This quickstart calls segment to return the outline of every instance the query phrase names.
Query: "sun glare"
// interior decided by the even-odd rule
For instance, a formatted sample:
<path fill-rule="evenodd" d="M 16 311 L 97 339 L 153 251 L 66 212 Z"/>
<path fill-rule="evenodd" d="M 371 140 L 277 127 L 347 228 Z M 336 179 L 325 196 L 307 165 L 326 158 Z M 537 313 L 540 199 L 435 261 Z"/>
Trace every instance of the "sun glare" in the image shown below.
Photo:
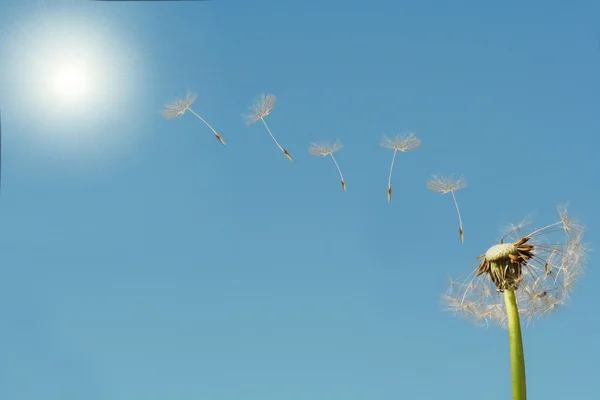
<path fill-rule="evenodd" d="M 8 33 L 0 36 L 1 63 L 6 66 L 0 79 L 0 88 L 9 94 L 13 115 L 21 121 L 24 133 L 21 139 L 46 150 L 50 150 L 72 155 L 92 162 L 92 154 L 102 153 L 104 158 L 111 151 L 120 152 L 128 142 L 138 139 L 137 120 L 129 117 L 139 110 L 136 95 L 144 90 L 141 83 L 145 78 L 146 65 L 142 62 L 136 42 L 129 39 L 131 27 L 124 24 L 124 18 L 114 17 L 114 12 L 100 7 L 94 2 L 78 2 L 76 7 L 71 3 L 43 1 L 49 7 L 32 5 L 23 8 L 21 15 L 15 15 L 11 22 L 1 27 L 1 31 Z"/>
<path fill-rule="evenodd" d="M 135 80 L 134 70 L 130 68 L 130 61 L 133 55 L 126 43 L 125 37 L 118 33 L 118 26 L 97 12 L 85 12 L 81 9 L 62 9 L 58 6 L 55 11 L 42 10 L 38 13 L 30 16 L 12 29 L 14 33 L 8 43 L 12 51 L 11 58 L 13 62 L 12 78 L 13 92 L 21 94 L 23 102 L 27 102 L 27 109 L 35 112 L 37 121 L 43 119 L 47 124 L 51 119 L 62 124 L 79 120 L 89 122 L 102 112 L 105 120 L 108 112 L 116 112 L 120 110 L 117 104 L 126 101 L 132 87 L 130 83 Z"/>
<path fill-rule="evenodd" d="M 90 79 L 90 68 L 80 61 L 69 61 L 62 64 L 58 65 L 53 74 L 52 85 L 52 90 L 59 100 L 66 103 L 75 103 L 83 100 L 89 91 Z"/>

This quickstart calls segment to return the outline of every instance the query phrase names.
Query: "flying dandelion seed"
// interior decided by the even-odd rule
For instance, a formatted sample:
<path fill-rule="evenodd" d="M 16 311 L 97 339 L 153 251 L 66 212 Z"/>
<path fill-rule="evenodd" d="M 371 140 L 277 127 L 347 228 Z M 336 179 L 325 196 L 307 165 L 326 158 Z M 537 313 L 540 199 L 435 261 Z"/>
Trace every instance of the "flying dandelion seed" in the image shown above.
<path fill-rule="evenodd" d="M 176 99 L 172 104 L 165 105 L 165 109 L 161 112 L 166 119 L 175 119 L 180 117 L 185 114 L 186 110 L 190 112 L 203 122 L 213 133 L 222 145 L 226 145 L 225 141 L 222 138 L 212 126 L 203 118 L 192 109 L 191 106 L 197 98 L 196 94 L 190 91 L 188 91 L 185 97 L 180 99 Z"/>
<path fill-rule="evenodd" d="M 337 140 L 333 143 L 323 143 L 321 144 L 313 143 L 309 149 L 309 153 L 314 156 L 321 157 L 331 156 L 332 159 L 339 173 L 343 190 L 346 191 L 346 186 L 345 181 L 340 168 L 333 154 L 339 150 L 343 147 L 339 140 Z"/>
<path fill-rule="evenodd" d="M 391 201 L 392 192 L 391 183 L 393 169 L 396 156 L 398 151 L 403 152 L 408 152 L 413 150 L 419 147 L 421 143 L 420 139 L 417 138 L 413 132 L 410 133 L 402 136 L 397 134 L 394 138 L 389 138 L 384 135 L 383 140 L 382 138 L 381 146 L 390 149 L 394 150 L 393 158 L 391 163 L 388 181 L 388 189 L 387 194 L 388 202 Z"/>
<path fill-rule="evenodd" d="M 464 188 L 467 186 L 467 183 L 463 176 L 461 176 L 456 180 L 453 176 L 445 177 L 439 177 L 434 175 L 427 185 L 428 189 L 434 192 L 444 194 L 450 192 L 452 196 L 457 212 L 459 221 L 459 228 L 460 238 L 461 242 L 464 242 L 463 226 L 459 208 L 456 199 L 454 192 Z"/>
<path fill-rule="evenodd" d="M 583 241 L 583 227 L 569 220 L 566 208 L 558 207 L 559 221 L 553 223 L 523 236 L 519 233 L 524 224 L 517 224 L 503 239 L 508 237 L 511 241 L 507 243 L 502 240 L 477 258 L 482 261 L 464 280 L 452 281 L 448 293 L 442 298 L 448 309 L 481 324 L 495 323 L 509 329 L 511 368 L 513 388 L 513 399 L 526 399 L 525 365 L 520 323 L 520 316 L 527 318 L 528 322 L 555 311 L 567 301 L 577 279 L 582 273 L 585 265 L 587 248 Z"/>
<path fill-rule="evenodd" d="M 294 160 L 287 150 L 282 147 L 275 138 L 267 124 L 264 118 L 271 113 L 275 105 L 276 101 L 275 95 L 262 93 L 255 103 L 250 107 L 251 113 L 244 115 L 247 125 L 251 125 L 259 121 L 262 121 L 272 139 L 287 158 L 291 161 Z"/>

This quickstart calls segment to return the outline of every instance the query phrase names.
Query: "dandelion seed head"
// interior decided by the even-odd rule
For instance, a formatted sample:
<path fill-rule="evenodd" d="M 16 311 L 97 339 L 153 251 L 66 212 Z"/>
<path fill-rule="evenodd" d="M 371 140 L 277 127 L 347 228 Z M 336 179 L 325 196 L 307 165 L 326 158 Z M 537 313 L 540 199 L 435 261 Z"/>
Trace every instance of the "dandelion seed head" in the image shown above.
<path fill-rule="evenodd" d="M 414 132 L 410 132 L 410 133 L 402 135 L 396 135 L 390 138 L 384 135 L 380 146 L 391 149 L 396 151 L 407 152 L 411 151 L 419 147 L 421 143 L 420 139 L 416 136 Z"/>
<path fill-rule="evenodd" d="M 586 260 L 587 247 L 583 240 L 583 228 L 565 217 L 566 211 L 559 207 L 559 220 L 540 229 L 533 231 L 510 243 L 503 243 L 492 246 L 480 257 L 481 261 L 478 267 L 464 280 L 453 280 L 443 299 L 449 310 L 466 317 L 476 323 L 493 323 L 505 327 L 507 319 L 502 292 L 509 289 L 514 290 L 520 314 L 530 322 L 539 317 L 549 315 L 567 302 L 577 280 L 583 272 Z"/>
<path fill-rule="evenodd" d="M 251 112 L 248 114 L 244 115 L 247 124 L 250 125 L 255 123 L 271 113 L 275 105 L 276 101 L 276 96 L 272 94 L 268 94 L 262 93 L 259 97 L 251 107 L 250 106 Z"/>
<path fill-rule="evenodd" d="M 340 141 L 336 140 L 335 142 L 331 143 L 312 143 L 309 149 L 309 153 L 314 156 L 318 156 L 323 157 L 335 153 L 343 147 Z"/>
<path fill-rule="evenodd" d="M 449 192 L 456 191 L 464 188 L 468 185 L 465 179 L 462 175 L 459 178 L 455 179 L 453 175 L 449 176 L 441 176 L 433 175 L 427 185 L 428 189 L 434 192 L 445 194 Z"/>
<path fill-rule="evenodd" d="M 518 255 L 518 251 L 516 246 L 512 243 L 508 243 L 506 244 L 498 244 L 491 247 L 486 251 L 485 255 L 485 259 L 489 261 L 495 261 L 503 259 L 508 257 L 511 255 Z"/>
<path fill-rule="evenodd" d="M 181 117 L 189 108 L 193 104 L 197 97 L 195 93 L 188 91 L 186 95 L 182 98 L 176 99 L 173 103 L 165 105 L 165 107 L 161 114 L 168 119 L 172 119 Z"/>

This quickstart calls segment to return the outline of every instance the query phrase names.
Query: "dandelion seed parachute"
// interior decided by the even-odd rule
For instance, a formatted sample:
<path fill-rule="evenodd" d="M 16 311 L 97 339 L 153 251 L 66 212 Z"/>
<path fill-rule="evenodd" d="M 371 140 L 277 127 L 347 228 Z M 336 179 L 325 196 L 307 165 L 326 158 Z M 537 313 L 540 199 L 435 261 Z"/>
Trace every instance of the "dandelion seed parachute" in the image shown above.
<path fill-rule="evenodd" d="M 314 156 L 321 157 L 331 156 L 340 176 L 342 188 L 346 192 L 346 184 L 341 170 L 338 163 L 333 154 L 338 151 L 343 147 L 340 141 L 336 140 L 335 142 L 331 143 L 322 143 L 324 144 L 313 143 L 309 149 L 309 153 Z"/>
<path fill-rule="evenodd" d="M 197 98 L 196 94 L 188 90 L 187 95 L 180 99 L 176 99 L 172 104 L 167 104 L 162 112 L 163 116 L 167 119 L 175 119 L 180 117 L 185 114 L 186 111 L 188 111 L 198 118 L 201 121 L 209 128 L 217 139 L 222 145 L 226 146 L 226 143 L 217 131 L 201 116 L 192 109 L 191 106 Z"/>
<path fill-rule="evenodd" d="M 394 137 L 390 138 L 384 135 L 384 136 L 381 142 L 381 146 L 390 149 L 394 150 L 394 152 L 390 168 L 388 183 L 387 198 L 389 203 L 391 201 L 392 193 L 391 181 L 392 179 L 392 174 L 396 157 L 398 151 L 403 152 L 408 152 L 413 150 L 419 147 L 421 143 L 420 139 L 417 138 L 414 132 L 404 135 L 397 135 Z"/>
<path fill-rule="evenodd" d="M 442 194 L 451 193 L 457 212 L 458 217 L 459 221 L 459 234 L 461 242 L 464 242 L 464 233 L 461 215 L 458 204 L 456 199 L 455 192 L 466 187 L 467 183 L 463 175 L 456 179 L 452 176 L 445 177 L 441 177 L 433 175 L 427 185 L 428 189 L 434 192 Z"/>
<path fill-rule="evenodd" d="M 251 111 L 249 114 L 244 115 L 247 125 L 251 125 L 261 120 L 272 139 L 285 156 L 291 161 L 293 161 L 291 154 L 286 149 L 281 146 L 274 136 L 264 118 L 271 113 L 275 105 L 276 101 L 275 95 L 262 93 L 259 97 L 257 101 L 250 107 Z"/>

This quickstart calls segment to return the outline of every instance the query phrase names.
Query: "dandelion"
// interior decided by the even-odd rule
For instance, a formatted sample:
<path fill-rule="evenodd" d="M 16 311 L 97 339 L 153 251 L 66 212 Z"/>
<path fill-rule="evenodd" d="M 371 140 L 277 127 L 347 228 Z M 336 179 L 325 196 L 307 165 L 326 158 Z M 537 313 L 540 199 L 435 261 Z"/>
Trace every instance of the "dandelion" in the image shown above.
<path fill-rule="evenodd" d="M 461 242 L 464 242 L 464 235 L 462 221 L 459 208 L 456 199 L 454 192 L 464 188 L 467 186 L 467 183 L 463 176 L 461 176 L 455 180 L 453 176 L 445 177 L 439 177 L 434 175 L 427 185 L 431 191 L 443 194 L 450 192 L 452 196 L 457 212 L 459 221 L 459 228 L 460 238 Z"/>
<path fill-rule="evenodd" d="M 333 143 L 325 143 L 321 144 L 313 143 L 309 149 L 309 153 L 314 156 L 323 157 L 330 155 L 340 175 L 342 188 L 346 192 L 346 185 L 340 168 L 333 154 L 339 150 L 343 147 L 339 140 L 337 140 Z"/>
<path fill-rule="evenodd" d="M 403 136 L 397 135 L 395 137 L 391 138 L 384 136 L 380 146 L 394 150 L 394 152 L 391 164 L 388 181 L 388 189 L 387 194 L 388 202 L 391 201 L 391 197 L 392 193 L 391 184 L 392 174 L 396 155 L 398 151 L 404 152 L 408 152 L 415 149 L 419 147 L 421 143 L 420 139 L 417 138 L 413 132 Z"/>
<path fill-rule="evenodd" d="M 173 119 L 181 117 L 187 111 L 191 112 L 194 115 L 199 119 L 210 129 L 221 144 L 226 145 L 226 144 L 222 138 L 211 125 L 191 108 L 191 106 L 197 98 L 196 94 L 190 91 L 188 91 L 185 97 L 181 99 L 177 99 L 171 104 L 165 105 L 165 109 L 161 112 L 166 119 Z"/>
<path fill-rule="evenodd" d="M 529 322 L 554 311 L 566 302 L 577 278 L 581 275 L 585 265 L 587 248 L 583 242 L 583 227 L 571 221 L 568 217 L 566 208 L 559 208 L 559 220 L 540 229 L 535 230 L 523 236 L 519 232 L 524 226 L 519 224 L 500 240 L 500 244 L 494 245 L 477 258 L 480 262 L 477 268 L 462 282 L 451 281 L 449 292 L 444 296 L 444 302 L 450 310 L 460 314 L 474 321 L 486 324 L 492 322 L 508 328 L 509 333 L 513 390 L 513 399 L 526 399 L 526 388 L 524 358 L 520 322 L 520 316 L 527 318 Z"/>
<path fill-rule="evenodd" d="M 263 117 L 269 115 L 272 111 L 276 102 L 276 96 L 271 94 L 267 94 L 263 93 L 255 103 L 250 107 L 251 113 L 244 115 L 247 125 L 251 125 L 259 121 L 262 121 L 272 139 L 279 148 L 290 161 L 294 161 L 292 157 L 287 150 L 282 147 L 275 138 Z"/>

